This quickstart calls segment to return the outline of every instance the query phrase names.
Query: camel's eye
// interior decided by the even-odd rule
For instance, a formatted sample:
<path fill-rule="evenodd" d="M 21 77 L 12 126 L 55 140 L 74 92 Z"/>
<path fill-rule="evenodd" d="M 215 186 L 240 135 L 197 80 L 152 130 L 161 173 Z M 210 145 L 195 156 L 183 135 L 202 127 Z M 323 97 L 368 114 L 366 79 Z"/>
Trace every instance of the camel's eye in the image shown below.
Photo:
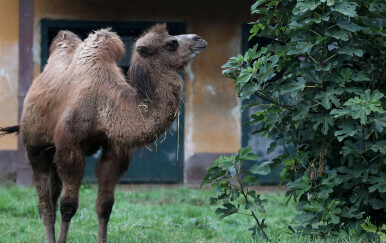
<path fill-rule="evenodd" d="M 177 50 L 177 49 L 179 45 L 177 40 L 173 39 L 174 40 L 171 40 L 166 43 L 166 47 L 169 51 L 173 51 Z"/>

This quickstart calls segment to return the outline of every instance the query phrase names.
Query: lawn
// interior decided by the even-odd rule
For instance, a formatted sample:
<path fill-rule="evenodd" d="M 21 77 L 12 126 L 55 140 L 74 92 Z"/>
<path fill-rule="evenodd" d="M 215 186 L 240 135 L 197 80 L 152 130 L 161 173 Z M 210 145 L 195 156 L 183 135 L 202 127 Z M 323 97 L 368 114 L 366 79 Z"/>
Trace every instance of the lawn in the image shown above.
<path fill-rule="evenodd" d="M 233 242 L 254 242 L 247 230 L 253 223 L 252 219 L 243 215 L 232 215 L 220 221 L 215 213 L 216 206 L 209 206 L 209 198 L 213 193 L 208 190 L 190 189 L 183 186 L 167 188 L 161 186 L 147 187 L 137 186 L 129 190 L 120 188 L 116 190 L 116 202 L 114 206 L 109 225 L 109 242 Z M 44 230 L 37 211 L 37 196 L 35 190 L 31 188 L 21 188 L 14 185 L 1 185 L 0 190 L 0 242 L 44 242 Z M 367 242 L 357 236 L 352 232 L 338 238 L 320 239 L 312 239 L 308 237 L 293 237 L 287 228 L 295 214 L 295 207 L 293 203 L 285 206 L 286 199 L 283 192 L 262 195 L 267 200 L 265 217 L 268 225 L 267 233 L 273 242 Z M 97 230 L 97 220 L 95 210 L 96 186 L 84 185 L 81 190 L 80 205 L 78 210 L 72 221 L 68 238 L 68 242 L 96 242 Z M 55 228 L 59 228 L 60 215 Z"/>

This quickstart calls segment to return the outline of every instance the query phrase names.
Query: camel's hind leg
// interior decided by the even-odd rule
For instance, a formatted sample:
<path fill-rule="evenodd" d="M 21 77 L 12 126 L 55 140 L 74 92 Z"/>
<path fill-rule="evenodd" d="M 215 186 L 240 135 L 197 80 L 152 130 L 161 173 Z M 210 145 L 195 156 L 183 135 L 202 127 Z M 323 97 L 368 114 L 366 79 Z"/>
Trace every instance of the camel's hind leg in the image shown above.
<path fill-rule="evenodd" d="M 82 182 L 82 178 L 84 173 L 85 163 L 85 159 L 84 154 L 79 147 L 67 144 L 68 145 L 64 146 L 58 142 L 56 149 L 55 157 L 54 160 L 56 164 L 59 177 L 63 184 L 63 193 L 60 200 L 61 224 L 57 243 L 63 243 L 67 241 L 67 236 L 70 224 L 71 219 L 75 214 L 77 210 L 79 201 L 79 190 Z"/>
<path fill-rule="evenodd" d="M 26 146 L 26 152 L 33 170 L 33 178 L 35 186 L 36 187 L 39 199 L 38 209 L 40 216 L 45 228 L 45 243 L 55 243 L 55 235 L 54 231 L 55 223 L 55 215 L 56 213 L 54 205 L 52 201 L 51 182 L 50 177 L 51 169 L 53 165 L 53 155 L 54 151 L 41 148 Z"/>
<path fill-rule="evenodd" d="M 55 229 L 56 215 L 58 207 L 58 199 L 62 190 L 62 183 L 57 172 L 57 168 L 55 164 L 53 164 L 53 165 L 51 168 L 51 172 L 50 176 L 51 182 L 51 198 L 54 208 L 54 223 L 52 228 L 53 236 L 54 237 L 53 239 L 55 243 Z"/>
<path fill-rule="evenodd" d="M 98 195 L 96 203 L 96 209 L 98 216 L 98 243 L 103 243 L 107 242 L 107 227 L 114 202 L 114 189 L 120 178 L 127 169 L 129 164 L 129 155 L 121 160 L 116 154 L 116 153 L 107 149 L 104 149 L 102 157 L 98 164 L 96 169 L 96 173 L 98 180 Z"/>

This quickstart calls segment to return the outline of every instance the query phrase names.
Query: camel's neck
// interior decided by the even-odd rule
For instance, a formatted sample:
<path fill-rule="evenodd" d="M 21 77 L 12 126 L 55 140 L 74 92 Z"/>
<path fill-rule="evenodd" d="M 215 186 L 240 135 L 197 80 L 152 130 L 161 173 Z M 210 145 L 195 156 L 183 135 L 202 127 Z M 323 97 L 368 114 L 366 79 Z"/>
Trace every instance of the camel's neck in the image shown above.
<path fill-rule="evenodd" d="M 135 124 L 140 124 L 137 131 L 137 141 L 144 144 L 154 141 L 159 136 L 169 128 L 176 117 L 182 96 L 183 86 L 183 82 L 179 74 L 174 70 L 170 70 L 162 64 L 153 63 L 153 64 L 140 67 L 132 65 L 131 70 L 129 72 L 129 79 L 132 84 L 137 90 L 137 102 L 136 113 L 134 116 L 137 121 Z"/>

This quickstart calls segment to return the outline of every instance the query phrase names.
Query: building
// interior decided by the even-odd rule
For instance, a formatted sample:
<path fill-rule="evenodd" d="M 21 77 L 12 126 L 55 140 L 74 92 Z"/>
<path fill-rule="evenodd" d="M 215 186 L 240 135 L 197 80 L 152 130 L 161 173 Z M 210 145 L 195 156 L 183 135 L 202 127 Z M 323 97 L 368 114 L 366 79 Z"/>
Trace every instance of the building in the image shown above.
<path fill-rule="evenodd" d="M 206 51 L 199 55 L 184 75 L 185 83 L 185 98 L 179 118 L 168 133 L 153 144 L 151 150 L 142 149 L 137 152 L 128 172 L 123 178 L 121 182 L 152 182 L 196 184 L 200 182 L 208 167 L 219 155 L 237 152 L 242 142 L 242 121 L 240 107 L 232 81 L 222 76 L 221 67 L 229 58 L 241 52 L 243 41 L 247 43 L 242 26 L 257 17 L 250 15 L 250 7 L 254 1 L 245 1 L 235 2 L 230 0 L 212 1 L 197 0 L 193 1 L 115 0 L 1 0 L 0 8 L 0 127 L 17 124 L 24 98 L 32 81 L 41 71 L 48 57 L 48 45 L 59 29 L 70 29 L 84 38 L 90 31 L 109 26 L 121 36 L 126 45 L 128 53 L 119 64 L 125 70 L 129 65 L 131 44 L 140 33 L 149 26 L 157 22 L 167 22 L 171 34 L 194 33 L 200 35 L 209 43 Z M 25 158 L 23 146 L 16 136 L 9 136 L 0 138 L 0 175 L 5 176 L 17 176 L 17 183 L 26 185 L 31 183 L 31 169 Z M 86 171 L 86 180 L 93 180 L 93 167 L 98 159 L 89 156 Z"/>

